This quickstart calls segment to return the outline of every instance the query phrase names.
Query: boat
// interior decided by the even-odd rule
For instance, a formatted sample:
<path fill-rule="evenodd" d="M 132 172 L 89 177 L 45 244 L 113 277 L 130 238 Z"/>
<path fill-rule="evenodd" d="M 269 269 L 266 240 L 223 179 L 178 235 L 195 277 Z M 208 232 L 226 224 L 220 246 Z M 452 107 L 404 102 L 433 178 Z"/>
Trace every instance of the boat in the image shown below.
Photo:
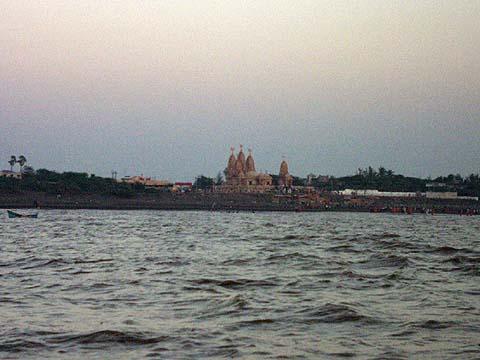
<path fill-rule="evenodd" d="M 22 214 L 9 210 L 7 210 L 8 216 L 10 218 L 36 218 L 38 217 L 38 213 L 30 214 Z"/>

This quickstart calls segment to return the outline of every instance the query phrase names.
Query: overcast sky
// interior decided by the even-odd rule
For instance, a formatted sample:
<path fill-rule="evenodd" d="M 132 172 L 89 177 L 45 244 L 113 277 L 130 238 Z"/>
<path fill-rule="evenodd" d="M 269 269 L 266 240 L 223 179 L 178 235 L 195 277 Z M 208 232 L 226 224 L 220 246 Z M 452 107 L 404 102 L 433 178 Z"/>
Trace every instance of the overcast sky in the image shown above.
<path fill-rule="evenodd" d="M 11 154 L 24 154 L 35 168 L 83 171 L 107 176 L 113 168 L 121 175 L 143 174 L 173 180 L 190 180 L 199 174 L 214 176 L 226 166 L 230 145 L 253 147 L 257 169 L 277 173 L 283 156 L 287 158 L 293 175 L 320 174 L 345 175 L 354 173 L 358 167 L 383 166 L 408 175 L 423 176 L 457 173 L 466 174 L 480 172 L 480 1 L 471 0 L 431 1 L 322 1 L 318 0 L 186 1 L 135 0 L 109 1 L 42 1 L 0 0 L 0 158 L 4 169 Z"/>

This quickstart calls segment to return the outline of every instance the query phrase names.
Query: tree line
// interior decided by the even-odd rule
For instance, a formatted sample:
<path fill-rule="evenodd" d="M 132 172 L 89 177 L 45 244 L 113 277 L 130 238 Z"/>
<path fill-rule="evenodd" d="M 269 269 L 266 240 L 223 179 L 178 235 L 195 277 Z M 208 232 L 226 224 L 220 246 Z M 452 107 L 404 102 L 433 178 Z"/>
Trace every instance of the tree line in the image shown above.
<path fill-rule="evenodd" d="M 480 185 L 479 174 L 472 174 L 463 178 L 460 174 L 436 177 L 435 179 L 427 178 L 425 179 L 397 174 L 392 170 L 381 167 L 377 169 L 370 167 L 357 169 L 356 174 L 342 177 L 324 176 L 311 174 L 306 177 L 301 177 L 293 176 L 293 187 L 306 186 L 311 186 L 321 191 L 334 191 L 347 189 L 375 189 L 380 191 L 395 192 L 415 192 L 436 191 L 457 191 L 459 195 L 472 196 L 480 196 Z M 224 181 L 220 171 L 215 179 L 204 175 L 199 175 L 195 180 L 194 188 L 203 189 L 210 189 L 215 185 L 221 185 Z M 279 175 L 271 174 L 273 185 L 278 185 Z"/>
<path fill-rule="evenodd" d="M 17 179 L 6 177 L 0 177 L 0 190 L 8 192 L 29 191 L 44 192 L 57 195 L 71 195 L 85 193 L 91 193 L 105 195 L 112 195 L 122 197 L 133 197 L 136 193 L 145 191 L 145 187 L 140 184 L 129 184 L 115 181 L 114 179 L 101 177 L 91 174 L 80 172 L 65 172 L 61 173 L 44 169 L 40 169 L 32 173 L 23 174 L 22 179 Z"/>
<path fill-rule="evenodd" d="M 381 167 L 377 170 L 370 166 L 367 168 L 359 168 L 355 175 L 340 177 L 324 177 L 320 176 L 312 178 L 311 185 L 318 188 L 328 190 L 342 190 L 347 188 L 359 190 L 368 189 L 375 189 L 380 191 L 397 192 L 414 192 L 437 191 L 457 191 L 459 195 L 472 196 L 480 196 L 480 183 L 479 174 L 472 174 L 463 178 L 460 174 L 444 176 L 433 178 L 423 178 L 411 177 L 398 174 L 391 170 Z"/>
<path fill-rule="evenodd" d="M 293 177 L 293 187 L 311 186 L 320 191 L 331 191 L 348 189 L 376 189 L 380 191 L 407 192 L 443 191 L 457 191 L 459 195 L 472 196 L 480 196 L 480 179 L 479 174 L 474 174 L 464 177 L 458 174 L 453 174 L 438 177 L 434 179 L 429 178 L 425 179 L 395 174 L 394 171 L 383 168 L 376 169 L 370 167 L 363 169 L 358 169 L 355 175 L 340 177 L 310 175 L 306 177 Z M 61 173 L 44 169 L 34 171 L 23 173 L 22 179 L 17 179 L 5 177 L 0 177 L 0 191 L 36 191 L 57 194 L 71 194 L 92 193 L 125 197 L 133 197 L 136 193 L 149 192 L 155 192 L 160 190 L 149 189 L 141 184 L 130 184 L 103 177 L 81 172 L 65 172 Z M 224 179 L 220 171 L 215 178 L 202 175 L 197 176 L 193 186 L 195 190 L 205 190 L 224 183 Z M 272 174 L 273 185 L 278 185 L 278 175 Z"/>

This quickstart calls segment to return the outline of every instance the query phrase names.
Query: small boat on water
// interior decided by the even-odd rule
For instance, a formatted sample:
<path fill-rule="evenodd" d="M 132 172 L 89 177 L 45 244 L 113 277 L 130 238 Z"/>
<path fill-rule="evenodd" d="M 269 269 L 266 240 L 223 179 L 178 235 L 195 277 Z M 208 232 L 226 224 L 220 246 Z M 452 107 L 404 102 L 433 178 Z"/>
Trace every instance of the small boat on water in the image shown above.
<path fill-rule="evenodd" d="M 8 216 L 10 218 L 36 218 L 38 217 L 38 213 L 30 214 L 22 214 L 9 210 L 7 210 Z"/>

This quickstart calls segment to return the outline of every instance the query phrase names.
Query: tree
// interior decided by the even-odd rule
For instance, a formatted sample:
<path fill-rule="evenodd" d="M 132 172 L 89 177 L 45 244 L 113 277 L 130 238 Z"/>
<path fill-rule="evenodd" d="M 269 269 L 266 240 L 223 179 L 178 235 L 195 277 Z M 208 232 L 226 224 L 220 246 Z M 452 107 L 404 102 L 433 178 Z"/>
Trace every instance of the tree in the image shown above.
<path fill-rule="evenodd" d="M 16 156 L 15 155 L 11 155 L 11 159 L 7 162 L 10 164 L 11 170 L 13 173 L 13 168 L 14 166 L 17 162 Z"/>
<path fill-rule="evenodd" d="M 215 179 L 215 185 L 222 185 L 224 181 L 223 177 L 221 172 L 219 171 Z"/>
<path fill-rule="evenodd" d="M 384 178 L 385 177 L 387 172 L 385 168 L 384 167 L 380 167 L 378 170 L 378 174 L 380 178 Z"/>
<path fill-rule="evenodd" d="M 214 184 L 214 179 L 207 177 L 203 175 L 201 175 L 197 177 L 193 186 L 197 189 L 211 189 Z"/>
<path fill-rule="evenodd" d="M 302 178 L 294 176 L 293 175 L 292 184 L 294 186 L 306 186 L 307 184 L 307 179 Z"/>
<path fill-rule="evenodd" d="M 31 175 L 35 173 L 35 171 L 33 167 L 29 166 L 25 166 L 23 169 L 22 173 L 25 175 Z"/>
<path fill-rule="evenodd" d="M 23 167 L 27 161 L 26 157 L 24 155 L 20 155 L 18 160 L 16 161 L 19 163 L 20 167 L 20 171 L 22 171 Z"/>

